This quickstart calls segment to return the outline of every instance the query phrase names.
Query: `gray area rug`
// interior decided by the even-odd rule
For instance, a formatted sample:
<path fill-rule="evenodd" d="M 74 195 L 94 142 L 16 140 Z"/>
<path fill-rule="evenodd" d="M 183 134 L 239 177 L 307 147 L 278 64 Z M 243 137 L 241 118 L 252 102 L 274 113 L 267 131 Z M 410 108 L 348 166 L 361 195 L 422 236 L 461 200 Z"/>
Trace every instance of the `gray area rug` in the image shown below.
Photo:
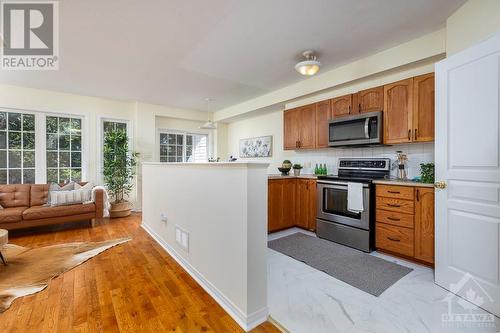
<path fill-rule="evenodd" d="M 268 247 L 284 254 L 324 272 L 333 277 L 375 296 L 379 296 L 387 289 L 403 277 L 412 271 L 411 269 L 342 245 L 301 233 L 295 233 L 295 234 L 274 240 L 268 242 Z"/>

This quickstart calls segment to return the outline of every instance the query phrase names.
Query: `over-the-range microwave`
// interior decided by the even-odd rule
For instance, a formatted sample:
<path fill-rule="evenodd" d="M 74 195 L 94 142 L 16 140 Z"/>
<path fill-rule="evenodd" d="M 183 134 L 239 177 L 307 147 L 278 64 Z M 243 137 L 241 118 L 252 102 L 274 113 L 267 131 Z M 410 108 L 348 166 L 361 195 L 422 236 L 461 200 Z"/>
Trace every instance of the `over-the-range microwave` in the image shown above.
<path fill-rule="evenodd" d="M 382 111 L 378 111 L 343 117 L 329 121 L 328 134 L 330 147 L 348 147 L 359 146 L 382 145 L 383 141 L 383 115 Z"/>

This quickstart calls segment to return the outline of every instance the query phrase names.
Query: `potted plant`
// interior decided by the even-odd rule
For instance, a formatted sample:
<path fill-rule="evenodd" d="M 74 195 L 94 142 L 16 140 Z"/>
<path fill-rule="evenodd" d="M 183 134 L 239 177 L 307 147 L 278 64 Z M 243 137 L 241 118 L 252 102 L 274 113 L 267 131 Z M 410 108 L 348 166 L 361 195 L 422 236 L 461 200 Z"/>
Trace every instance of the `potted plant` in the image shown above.
<path fill-rule="evenodd" d="M 301 169 L 304 168 L 299 164 L 294 164 L 293 166 L 294 176 L 300 176 Z"/>
<path fill-rule="evenodd" d="M 424 183 L 434 183 L 435 173 L 435 168 L 434 163 L 422 163 L 420 164 L 421 174 L 421 182 Z"/>
<path fill-rule="evenodd" d="M 132 190 L 133 186 L 132 182 L 136 171 L 138 153 L 129 151 L 128 141 L 129 142 L 126 130 L 118 129 L 107 132 L 104 139 L 103 156 L 103 172 L 104 182 L 109 194 L 112 199 L 110 213 L 110 218 L 128 216 L 131 212 L 131 204 L 126 199 Z"/>

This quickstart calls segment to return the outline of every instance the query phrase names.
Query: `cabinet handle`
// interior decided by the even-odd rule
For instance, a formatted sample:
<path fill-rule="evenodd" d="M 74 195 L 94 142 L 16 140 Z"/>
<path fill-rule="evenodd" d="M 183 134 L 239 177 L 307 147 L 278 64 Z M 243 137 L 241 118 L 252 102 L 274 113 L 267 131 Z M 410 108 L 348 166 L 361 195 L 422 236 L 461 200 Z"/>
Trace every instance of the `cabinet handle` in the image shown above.
<path fill-rule="evenodd" d="M 417 140 L 418 134 L 418 129 L 415 129 L 414 132 L 414 136 L 415 140 Z"/>
<path fill-rule="evenodd" d="M 400 194 L 400 191 L 388 191 L 388 193 L 396 194 Z"/>
<path fill-rule="evenodd" d="M 360 114 L 362 112 L 361 103 L 358 104 L 358 110 Z"/>
<path fill-rule="evenodd" d="M 400 239 L 396 238 L 388 237 L 386 238 L 388 239 L 395 242 L 400 242 Z"/>
<path fill-rule="evenodd" d="M 408 140 L 411 141 L 411 130 L 412 129 L 408 130 Z"/>
<path fill-rule="evenodd" d="M 388 203 L 387 205 L 390 207 L 397 207 L 395 208 L 402 207 L 398 204 L 392 204 Z"/>
<path fill-rule="evenodd" d="M 416 199 L 418 202 L 420 198 L 418 197 L 420 197 L 419 194 L 419 189 L 417 189 L 416 192 Z"/>
<path fill-rule="evenodd" d="M 400 218 L 388 217 L 387 218 L 388 220 L 395 221 L 400 221 L 401 219 Z"/>
<path fill-rule="evenodd" d="M 349 104 L 348 109 L 348 114 L 351 114 L 351 107 Z"/>

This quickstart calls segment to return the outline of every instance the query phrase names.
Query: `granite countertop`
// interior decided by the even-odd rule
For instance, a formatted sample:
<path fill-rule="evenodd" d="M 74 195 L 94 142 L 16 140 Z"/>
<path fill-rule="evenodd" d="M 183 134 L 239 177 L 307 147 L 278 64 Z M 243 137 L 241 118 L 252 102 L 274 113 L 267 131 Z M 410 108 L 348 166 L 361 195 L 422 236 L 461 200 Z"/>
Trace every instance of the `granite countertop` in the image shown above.
<path fill-rule="evenodd" d="M 295 179 L 293 178 L 302 179 L 317 179 L 317 176 L 312 174 L 305 174 L 298 176 L 294 176 L 292 171 L 292 173 L 291 174 L 287 176 L 283 176 L 279 174 L 270 174 L 268 175 L 268 179 Z"/>
<path fill-rule="evenodd" d="M 382 180 L 374 180 L 373 183 L 375 184 L 392 185 L 403 186 L 424 187 L 433 188 L 434 184 L 415 182 L 417 181 L 413 181 L 407 180 L 409 181 L 404 181 L 393 179 L 386 179 Z"/>

